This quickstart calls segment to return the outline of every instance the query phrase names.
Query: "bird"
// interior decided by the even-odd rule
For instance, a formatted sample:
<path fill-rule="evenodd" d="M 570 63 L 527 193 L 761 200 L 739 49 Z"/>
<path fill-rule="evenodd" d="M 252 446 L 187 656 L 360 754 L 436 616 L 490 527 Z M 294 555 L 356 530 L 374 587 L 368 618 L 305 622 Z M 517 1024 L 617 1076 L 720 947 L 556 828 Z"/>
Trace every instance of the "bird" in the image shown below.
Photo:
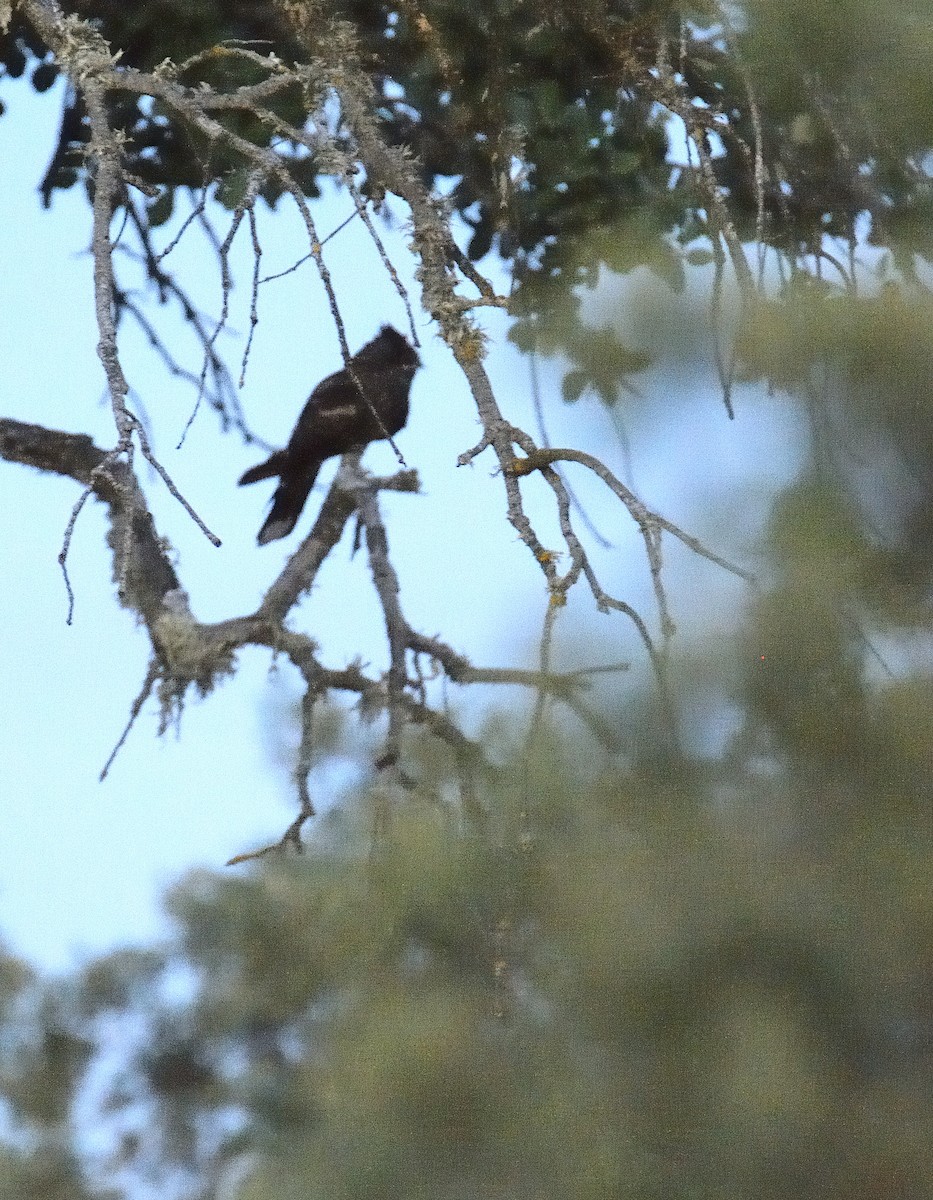
<path fill-rule="evenodd" d="M 238 481 L 241 486 L 277 476 L 279 480 L 270 511 L 256 540 L 260 546 L 287 536 L 294 528 L 324 460 L 381 439 L 393 437 L 404 427 L 408 417 L 410 388 L 415 374 L 422 362 L 409 341 L 391 325 L 383 325 L 376 337 L 360 349 L 349 361 L 349 366 L 323 379 L 311 392 L 285 448 L 272 454 L 266 461 L 247 470 Z"/>

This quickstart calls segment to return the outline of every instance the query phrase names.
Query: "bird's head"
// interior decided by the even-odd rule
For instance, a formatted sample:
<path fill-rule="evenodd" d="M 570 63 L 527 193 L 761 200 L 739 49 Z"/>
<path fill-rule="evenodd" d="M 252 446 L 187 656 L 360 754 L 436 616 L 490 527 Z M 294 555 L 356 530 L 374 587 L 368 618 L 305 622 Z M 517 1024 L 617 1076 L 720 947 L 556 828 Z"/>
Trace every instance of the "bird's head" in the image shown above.
<path fill-rule="evenodd" d="M 364 355 L 375 365 L 383 365 L 387 367 L 398 367 L 409 370 L 413 374 L 421 365 L 421 360 L 415 349 L 403 335 L 390 325 L 383 325 L 378 335 L 360 351 L 360 358 Z"/>

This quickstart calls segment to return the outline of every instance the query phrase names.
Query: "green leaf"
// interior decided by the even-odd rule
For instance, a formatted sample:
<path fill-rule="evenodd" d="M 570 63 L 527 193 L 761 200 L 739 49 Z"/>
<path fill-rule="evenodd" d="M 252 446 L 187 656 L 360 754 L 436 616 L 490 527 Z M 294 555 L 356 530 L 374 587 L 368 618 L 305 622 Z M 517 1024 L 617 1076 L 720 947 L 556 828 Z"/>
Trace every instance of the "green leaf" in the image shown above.
<path fill-rule="evenodd" d="M 688 251 L 685 255 L 685 259 L 688 264 L 692 266 L 704 266 L 709 264 L 714 261 L 715 257 L 710 249 L 696 248 Z"/>
<path fill-rule="evenodd" d="M 680 293 L 685 285 L 685 275 L 682 258 L 662 239 L 658 244 L 656 253 L 647 264 L 650 270 L 666 283 L 675 293 Z"/>
<path fill-rule="evenodd" d="M 164 224 L 170 219 L 174 208 L 175 191 L 171 188 L 164 188 L 159 196 L 147 206 L 147 215 L 150 228 L 155 228 Z"/>
<path fill-rule="evenodd" d="M 564 401 L 568 403 L 573 403 L 579 400 L 588 383 L 587 374 L 579 368 L 574 368 L 565 375 L 562 384 L 562 393 Z"/>
<path fill-rule="evenodd" d="M 41 93 L 46 91 L 53 85 L 59 74 L 59 69 L 56 63 L 49 62 L 38 65 L 32 75 L 32 84 L 35 90 Z"/>
<path fill-rule="evenodd" d="M 230 210 L 235 209 L 241 202 L 246 193 L 249 181 L 250 171 L 244 167 L 230 170 L 218 184 L 215 192 L 217 201 Z"/>

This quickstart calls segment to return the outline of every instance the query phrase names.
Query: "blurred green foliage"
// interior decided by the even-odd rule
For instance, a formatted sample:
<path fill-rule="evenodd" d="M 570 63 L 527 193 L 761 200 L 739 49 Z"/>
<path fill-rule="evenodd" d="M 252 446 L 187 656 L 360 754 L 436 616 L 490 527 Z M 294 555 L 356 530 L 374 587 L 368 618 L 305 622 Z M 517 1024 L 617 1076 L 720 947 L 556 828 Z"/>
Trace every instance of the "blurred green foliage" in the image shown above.
<path fill-rule="evenodd" d="M 466 830 L 456 810 L 421 797 L 399 807 L 384 842 L 370 846 L 363 795 L 325 817 L 308 857 L 223 875 L 197 874 L 177 885 L 167 900 L 176 933 L 160 951 L 120 951 L 58 981 L 39 980 L 8 959 L 3 971 L 2 1084 L 10 1127 L 28 1151 L 8 1151 L 0 1196 L 88 1194 L 98 1182 L 130 1197 L 146 1180 L 164 1196 L 313 1197 L 468 1196 L 801 1197 L 846 1200 L 923 1196 L 933 1168 L 933 1100 L 929 1088 L 933 979 L 933 829 L 928 816 L 933 739 L 929 679 L 889 686 L 870 696 L 840 645 L 818 625 L 801 638 L 791 628 L 763 653 L 784 659 L 749 682 L 748 723 L 772 740 L 747 746 L 743 729 L 721 760 L 610 767 L 587 779 L 554 772 L 564 733 L 548 736 L 554 751 L 523 777 L 510 769 L 489 793 L 491 821 L 485 832 Z M 745 633 L 773 628 L 783 597 L 773 594 Z M 821 708 L 808 687 L 821 671 L 827 688 Z"/>

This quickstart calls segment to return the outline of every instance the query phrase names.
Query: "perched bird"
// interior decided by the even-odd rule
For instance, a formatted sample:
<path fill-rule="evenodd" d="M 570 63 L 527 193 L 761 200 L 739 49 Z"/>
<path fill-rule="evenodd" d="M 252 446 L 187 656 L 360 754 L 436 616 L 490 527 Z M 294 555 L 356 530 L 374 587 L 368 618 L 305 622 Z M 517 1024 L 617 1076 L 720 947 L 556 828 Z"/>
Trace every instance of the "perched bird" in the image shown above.
<path fill-rule="evenodd" d="M 290 534 L 297 521 L 324 460 L 400 432 L 408 418 L 410 385 L 421 362 L 416 352 L 402 334 L 385 324 L 378 335 L 349 360 L 363 395 L 346 368 L 327 377 L 315 387 L 301 413 L 285 449 L 272 454 L 267 461 L 246 471 L 238 482 L 241 486 L 278 475 L 279 485 L 273 497 L 271 510 L 258 535 L 259 546 Z"/>

